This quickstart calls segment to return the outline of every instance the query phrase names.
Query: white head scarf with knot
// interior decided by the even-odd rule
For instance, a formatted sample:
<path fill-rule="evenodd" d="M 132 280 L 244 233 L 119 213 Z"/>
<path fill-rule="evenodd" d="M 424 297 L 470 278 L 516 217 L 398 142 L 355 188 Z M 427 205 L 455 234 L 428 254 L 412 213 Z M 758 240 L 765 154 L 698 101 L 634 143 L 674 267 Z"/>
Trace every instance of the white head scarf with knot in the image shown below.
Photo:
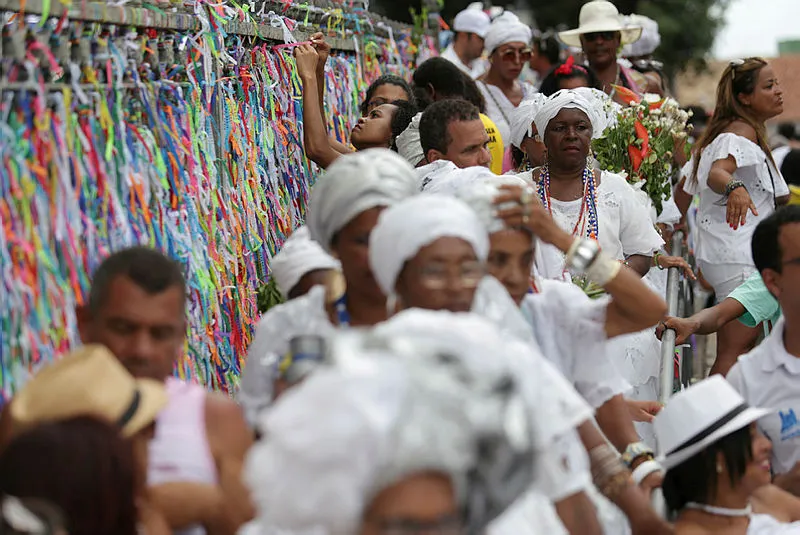
<path fill-rule="evenodd" d="M 548 98 L 544 103 L 536 115 L 534 120 L 537 130 L 544 140 L 547 127 L 551 120 L 556 117 L 562 109 L 577 109 L 583 111 L 588 117 L 593 128 L 592 138 L 595 139 L 601 136 L 605 128 L 606 121 L 602 112 L 598 109 L 599 105 L 595 102 L 588 100 L 585 95 L 574 90 L 560 90 Z"/>
<path fill-rule="evenodd" d="M 396 338 L 397 344 L 376 342 L 369 331 L 345 333 L 331 340 L 331 362 L 290 391 L 262 416 L 263 437 L 248 453 L 245 474 L 266 533 L 271 529 L 318 535 L 358 534 L 365 510 L 380 491 L 414 474 L 429 471 L 445 474 L 452 482 L 460 512 L 464 512 L 467 532 L 478 533 L 528 488 L 533 472 L 533 436 L 524 402 L 508 369 L 493 364 L 488 358 L 480 373 L 472 373 L 468 380 L 457 358 L 464 345 L 454 348 L 453 359 L 438 358 L 427 344 Z"/>
<path fill-rule="evenodd" d="M 481 262 L 485 262 L 489 252 L 489 242 L 486 229 L 472 209 L 459 200 L 442 195 L 426 194 L 410 198 L 396 204 L 382 213 L 376 226 L 370 235 L 369 254 L 370 265 L 377 282 L 386 296 L 394 296 L 396 281 L 405 263 L 416 255 L 420 249 L 444 237 L 462 238 L 472 246 L 477 257 Z"/>
<path fill-rule="evenodd" d="M 530 137 L 533 135 L 533 125 L 534 118 L 546 101 L 547 97 L 540 93 L 535 93 L 533 97 L 520 103 L 520 105 L 511 112 L 510 121 L 511 136 L 510 141 L 513 146 L 520 148 L 523 141 L 526 135 Z M 541 137 L 543 132 L 538 132 Z"/>
<path fill-rule="evenodd" d="M 505 44 L 516 42 L 521 42 L 529 46 L 532 38 L 532 31 L 530 27 L 519 20 L 519 18 L 512 12 L 506 11 L 501 15 L 494 19 L 485 38 L 485 48 L 490 55 L 499 47 Z"/>
<path fill-rule="evenodd" d="M 317 180 L 311 192 L 307 218 L 306 222 L 312 238 L 323 246 L 329 253 L 333 237 L 354 218 L 367 210 L 378 207 L 389 206 L 418 192 L 416 174 L 408 162 L 396 153 L 387 149 L 369 149 L 340 156 Z"/>
<path fill-rule="evenodd" d="M 317 270 L 337 270 L 341 268 L 340 263 L 324 251 L 317 241 L 312 240 L 307 227 L 301 226 L 296 229 L 284 243 L 281 249 L 270 261 L 270 274 L 275 280 L 277 286 L 284 298 L 288 298 L 289 293 L 307 273 Z"/>
<path fill-rule="evenodd" d="M 425 192 L 442 177 L 448 175 L 455 170 L 459 169 L 457 165 L 451 161 L 447 160 L 435 160 L 434 162 L 418 168 L 415 170 L 418 178 L 419 190 Z"/>
<path fill-rule="evenodd" d="M 627 44 L 623 47 L 622 54 L 623 57 L 639 57 L 652 55 L 661 43 L 661 38 L 659 30 L 659 24 L 654 20 L 642 15 L 632 14 L 622 18 L 626 27 L 631 28 L 642 28 L 641 37 L 637 41 Z"/>
<path fill-rule="evenodd" d="M 426 157 L 421 145 L 419 125 L 423 113 L 418 113 L 412 120 L 408 127 L 396 138 L 395 142 L 398 153 L 414 167 L 415 167 Z"/>

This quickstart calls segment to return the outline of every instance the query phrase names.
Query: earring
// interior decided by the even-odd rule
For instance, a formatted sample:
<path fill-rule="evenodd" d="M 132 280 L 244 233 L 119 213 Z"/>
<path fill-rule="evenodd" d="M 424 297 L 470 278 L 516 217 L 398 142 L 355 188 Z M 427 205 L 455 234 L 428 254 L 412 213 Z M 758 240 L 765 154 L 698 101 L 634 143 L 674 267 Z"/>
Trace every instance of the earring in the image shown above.
<path fill-rule="evenodd" d="M 717 463 L 716 467 L 716 471 L 718 474 L 722 474 L 723 472 L 723 467 L 721 463 Z"/>

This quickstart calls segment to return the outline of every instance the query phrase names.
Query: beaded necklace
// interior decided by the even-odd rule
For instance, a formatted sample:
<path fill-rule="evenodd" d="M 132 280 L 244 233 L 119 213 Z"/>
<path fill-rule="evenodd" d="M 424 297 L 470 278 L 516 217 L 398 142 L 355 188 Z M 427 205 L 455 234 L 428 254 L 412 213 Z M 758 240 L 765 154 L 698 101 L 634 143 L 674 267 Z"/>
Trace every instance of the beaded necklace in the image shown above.
<path fill-rule="evenodd" d="M 581 208 L 575 225 L 572 231 L 572 236 L 584 236 L 590 239 L 597 241 L 599 236 L 599 226 L 597 213 L 596 190 L 596 179 L 593 171 L 588 165 L 584 170 L 582 176 L 583 194 Z M 546 163 L 542 169 L 540 176 L 538 192 L 543 205 L 552 216 L 552 207 L 550 191 L 550 175 L 549 164 Z"/>
<path fill-rule="evenodd" d="M 349 326 L 351 321 L 349 313 L 347 307 L 346 294 L 344 294 L 335 302 L 334 307 L 335 312 L 337 317 L 337 323 L 339 327 L 345 327 Z"/>

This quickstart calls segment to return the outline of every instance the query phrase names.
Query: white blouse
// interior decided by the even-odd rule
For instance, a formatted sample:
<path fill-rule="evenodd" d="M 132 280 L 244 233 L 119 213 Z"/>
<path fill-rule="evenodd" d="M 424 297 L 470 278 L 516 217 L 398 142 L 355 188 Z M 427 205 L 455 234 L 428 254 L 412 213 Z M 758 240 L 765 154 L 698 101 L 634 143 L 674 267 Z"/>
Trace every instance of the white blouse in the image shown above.
<path fill-rule="evenodd" d="M 648 208 L 637 196 L 638 194 L 625 179 L 618 175 L 603 170 L 600 184 L 596 191 L 599 235 L 598 240 L 603 250 L 613 258 L 620 261 L 632 255 L 641 255 L 650 256 L 661 248 L 664 243 L 654 226 Z M 537 261 L 548 265 L 537 265 L 537 271 L 544 278 L 562 280 L 565 269 L 565 255 L 550 245 L 545 245 L 541 255 L 537 255 Z M 554 220 L 564 230 L 571 232 L 575 227 L 580 214 L 583 198 L 572 201 L 561 201 L 551 198 L 551 207 Z"/>
<path fill-rule="evenodd" d="M 699 194 L 699 209 L 697 218 L 698 238 L 696 256 L 698 260 L 711 264 L 737 264 L 752 265 L 751 248 L 751 238 L 757 224 L 775 211 L 776 199 L 790 193 L 781 172 L 773 166 L 762 149 L 755 143 L 744 137 L 731 133 L 723 133 L 702 151 L 696 182 L 688 178 L 683 189 L 691 195 Z M 745 225 L 733 230 L 726 221 L 726 197 L 715 192 L 708 186 L 708 178 L 714 162 L 733 156 L 738 167 L 732 176 L 743 182 L 758 212 L 758 217 L 748 212 Z"/>
<path fill-rule="evenodd" d="M 476 82 L 485 100 L 486 106 L 486 115 L 495 123 L 504 143 L 505 148 L 510 147 L 511 131 L 509 121 L 513 112 L 516 107 L 505 95 L 501 89 L 493 85 L 486 84 L 485 82 Z M 531 98 L 537 92 L 534 86 L 525 82 L 521 82 L 523 94 L 523 101 Z"/>
<path fill-rule="evenodd" d="M 606 312 L 609 302 L 607 298 L 592 300 L 578 287 L 568 282 L 548 280 L 536 280 L 538 293 L 527 295 L 521 305 L 522 313 L 530 323 L 542 352 L 564 375 L 593 408 L 598 408 L 615 395 L 626 393 L 632 387 L 619 373 L 607 354 L 606 347 L 607 337 L 605 329 Z"/>

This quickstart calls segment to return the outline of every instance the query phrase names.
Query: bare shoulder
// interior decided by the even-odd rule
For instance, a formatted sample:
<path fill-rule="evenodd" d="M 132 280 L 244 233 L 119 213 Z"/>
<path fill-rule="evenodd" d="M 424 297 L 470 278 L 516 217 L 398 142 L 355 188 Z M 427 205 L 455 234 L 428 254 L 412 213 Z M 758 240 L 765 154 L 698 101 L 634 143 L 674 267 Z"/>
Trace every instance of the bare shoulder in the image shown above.
<path fill-rule="evenodd" d="M 757 134 L 755 129 L 749 124 L 743 121 L 737 121 L 732 122 L 725 130 L 724 133 L 731 133 L 745 138 L 757 144 Z"/>
<path fill-rule="evenodd" d="M 227 420 L 240 418 L 244 421 L 242 408 L 228 397 L 222 394 L 215 392 L 209 392 L 206 396 L 206 415 L 207 423 L 219 424 L 224 424 Z"/>
<path fill-rule="evenodd" d="M 252 443 L 253 437 L 248 427 L 241 407 L 228 397 L 218 393 L 207 393 L 206 398 L 205 410 L 206 422 L 206 431 L 211 448 L 215 458 L 222 454 L 233 454 L 243 456 Z"/>

